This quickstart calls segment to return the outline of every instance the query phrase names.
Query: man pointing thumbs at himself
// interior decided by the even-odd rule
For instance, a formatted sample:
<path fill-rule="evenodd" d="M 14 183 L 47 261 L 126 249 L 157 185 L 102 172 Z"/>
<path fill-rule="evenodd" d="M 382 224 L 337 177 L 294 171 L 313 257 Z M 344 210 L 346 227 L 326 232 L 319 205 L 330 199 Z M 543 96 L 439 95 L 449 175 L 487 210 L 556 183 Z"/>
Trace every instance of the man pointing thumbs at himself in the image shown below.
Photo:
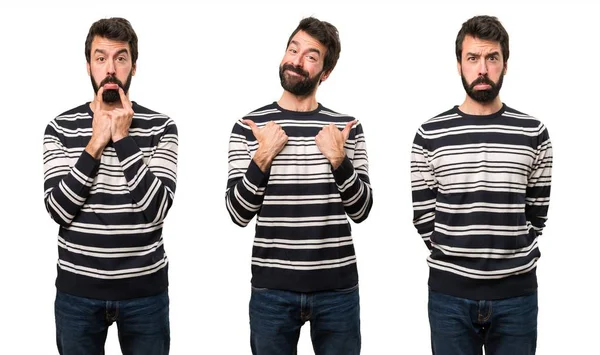
<path fill-rule="evenodd" d="M 233 222 L 244 228 L 257 214 L 256 231 L 252 255 L 252 287 L 250 305 L 251 347 L 254 355 L 295 355 L 301 327 L 306 321 L 311 321 L 311 338 L 316 355 L 346 355 L 359 354 L 361 345 L 357 267 L 348 217 L 358 224 L 366 219 L 372 206 L 372 195 L 368 174 L 368 162 L 362 125 L 348 115 L 336 113 L 317 102 L 316 95 L 319 84 L 328 78 L 336 64 L 341 49 L 337 29 L 332 25 L 314 18 L 307 18 L 302 20 L 289 39 L 279 72 L 283 93 L 279 100 L 250 113 L 234 125 L 229 144 L 229 172 L 226 195 L 226 205 Z"/>

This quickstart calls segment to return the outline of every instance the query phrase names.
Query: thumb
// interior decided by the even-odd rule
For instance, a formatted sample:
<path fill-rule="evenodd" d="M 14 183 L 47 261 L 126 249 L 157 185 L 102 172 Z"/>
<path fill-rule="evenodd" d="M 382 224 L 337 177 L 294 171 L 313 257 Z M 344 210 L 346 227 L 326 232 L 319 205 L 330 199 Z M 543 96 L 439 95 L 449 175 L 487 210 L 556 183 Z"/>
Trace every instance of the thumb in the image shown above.
<path fill-rule="evenodd" d="M 257 137 L 259 129 L 255 123 L 252 120 L 246 119 L 241 121 L 246 124 L 250 127 L 250 128 L 254 136 Z"/>
<path fill-rule="evenodd" d="M 348 139 L 352 126 L 358 121 L 354 120 L 349 122 L 348 122 L 342 131 L 342 134 L 344 138 L 344 141 Z"/>

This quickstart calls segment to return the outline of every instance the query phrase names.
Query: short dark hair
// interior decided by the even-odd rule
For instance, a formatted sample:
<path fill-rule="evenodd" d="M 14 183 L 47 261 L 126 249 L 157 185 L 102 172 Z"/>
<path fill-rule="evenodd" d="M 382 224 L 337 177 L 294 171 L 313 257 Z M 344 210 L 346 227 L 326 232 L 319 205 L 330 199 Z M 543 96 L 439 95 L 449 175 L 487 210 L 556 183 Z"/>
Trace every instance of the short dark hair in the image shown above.
<path fill-rule="evenodd" d="M 462 48 L 463 42 L 466 36 L 470 36 L 484 40 L 499 42 L 501 47 L 504 62 L 506 63 L 509 57 L 509 37 L 507 31 L 496 17 L 483 15 L 481 16 L 476 16 L 464 22 L 457 36 L 455 46 L 457 61 L 460 62 L 462 57 Z"/>
<path fill-rule="evenodd" d="M 91 48 L 93 40 L 97 36 L 106 38 L 110 40 L 128 42 L 130 49 L 133 64 L 135 65 L 138 55 L 138 41 L 137 36 L 129 21 L 123 18 L 113 17 L 115 18 L 102 19 L 92 24 L 87 36 L 85 44 L 85 54 L 87 62 L 90 63 L 91 57 Z"/>
<path fill-rule="evenodd" d="M 301 20 L 298 26 L 290 36 L 287 45 L 288 47 L 292 39 L 299 31 L 303 31 L 323 44 L 327 49 L 325 54 L 324 61 L 323 72 L 327 72 L 333 70 L 339 58 L 341 49 L 341 45 L 337 28 L 328 22 L 322 21 L 312 17 L 308 17 Z"/>

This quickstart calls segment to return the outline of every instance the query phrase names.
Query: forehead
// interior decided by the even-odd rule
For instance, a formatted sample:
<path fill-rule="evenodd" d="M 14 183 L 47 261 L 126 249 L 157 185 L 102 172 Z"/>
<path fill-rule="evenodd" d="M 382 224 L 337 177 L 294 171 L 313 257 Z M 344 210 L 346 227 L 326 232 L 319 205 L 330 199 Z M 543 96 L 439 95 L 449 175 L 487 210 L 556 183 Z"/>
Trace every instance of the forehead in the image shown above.
<path fill-rule="evenodd" d="M 486 40 L 471 36 L 465 36 L 462 46 L 462 52 L 464 57 L 467 53 L 480 54 L 484 55 L 489 53 L 496 52 L 502 54 L 501 46 L 499 42 L 495 41 Z"/>
<path fill-rule="evenodd" d="M 122 51 L 120 50 L 125 49 L 129 53 L 130 49 L 129 47 L 129 43 L 125 41 L 120 41 L 108 39 L 109 38 L 99 36 L 95 36 L 92 42 L 91 47 L 92 54 L 97 50 L 101 50 L 107 52 Z"/>
<path fill-rule="evenodd" d="M 291 38 L 290 45 L 294 44 L 302 48 L 311 48 L 318 49 L 322 55 L 325 53 L 326 47 L 319 41 L 307 33 L 303 31 L 299 31 Z"/>

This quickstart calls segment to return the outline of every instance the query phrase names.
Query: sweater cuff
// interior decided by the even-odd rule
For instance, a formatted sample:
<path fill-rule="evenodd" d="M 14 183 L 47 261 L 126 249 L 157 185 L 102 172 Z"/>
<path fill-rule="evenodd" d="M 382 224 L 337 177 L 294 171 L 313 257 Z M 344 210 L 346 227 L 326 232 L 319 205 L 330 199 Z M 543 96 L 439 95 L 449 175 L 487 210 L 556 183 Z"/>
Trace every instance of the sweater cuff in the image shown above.
<path fill-rule="evenodd" d="M 83 150 L 83 151 L 76 163 L 75 168 L 80 172 L 89 178 L 93 178 L 97 172 L 99 168 L 100 164 L 100 160 L 95 159 L 94 157 L 90 155 L 87 151 Z"/>
<path fill-rule="evenodd" d="M 259 187 L 263 187 L 266 186 L 269 179 L 270 171 L 270 167 L 264 174 L 252 158 L 251 161 L 247 169 L 246 176 L 249 181 L 253 184 Z"/>
<path fill-rule="evenodd" d="M 345 156 L 343 161 L 338 167 L 338 168 L 332 171 L 337 185 L 341 185 L 350 178 L 351 178 L 354 172 L 354 167 L 351 162 L 349 158 Z"/>
<path fill-rule="evenodd" d="M 119 161 L 122 162 L 136 153 L 141 152 L 134 140 L 131 136 L 127 136 L 113 143 L 113 146 L 117 154 Z"/>

